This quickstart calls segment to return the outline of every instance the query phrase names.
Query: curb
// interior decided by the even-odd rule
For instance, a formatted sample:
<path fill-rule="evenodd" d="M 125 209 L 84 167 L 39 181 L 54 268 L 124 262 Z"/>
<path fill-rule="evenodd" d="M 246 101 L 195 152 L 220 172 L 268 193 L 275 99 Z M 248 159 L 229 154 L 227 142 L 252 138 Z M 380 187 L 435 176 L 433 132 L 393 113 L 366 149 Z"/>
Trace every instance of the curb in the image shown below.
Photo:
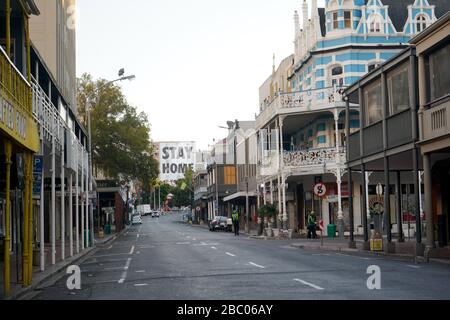
<path fill-rule="evenodd" d="M 65 274 L 58 276 L 61 272 L 69 266 L 75 264 L 79 264 L 79 262 L 86 260 L 99 249 L 113 242 L 129 228 L 126 228 L 114 236 L 110 239 L 101 244 L 98 244 L 82 253 L 78 257 L 74 256 L 72 259 L 74 260 L 67 260 L 61 265 L 56 267 L 55 271 L 45 276 L 37 282 L 28 287 L 24 288 L 17 293 L 5 299 L 6 300 L 19 300 L 21 299 L 38 288 L 43 284 L 48 281 L 53 277 L 57 278 L 53 281 L 55 282 L 59 281 Z"/>
<path fill-rule="evenodd" d="M 369 254 L 375 256 L 397 257 L 401 258 L 405 258 L 413 260 L 420 261 L 421 257 L 423 260 L 423 257 L 416 256 L 409 254 L 403 254 L 387 253 L 382 251 L 380 252 L 376 252 L 357 249 L 350 248 L 346 247 L 341 247 L 319 246 L 312 246 L 297 244 L 291 244 L 291 247 L 299 249 L 310 250 L 320 250 L 338 252 L 343 252 L 364 253 Z"/>

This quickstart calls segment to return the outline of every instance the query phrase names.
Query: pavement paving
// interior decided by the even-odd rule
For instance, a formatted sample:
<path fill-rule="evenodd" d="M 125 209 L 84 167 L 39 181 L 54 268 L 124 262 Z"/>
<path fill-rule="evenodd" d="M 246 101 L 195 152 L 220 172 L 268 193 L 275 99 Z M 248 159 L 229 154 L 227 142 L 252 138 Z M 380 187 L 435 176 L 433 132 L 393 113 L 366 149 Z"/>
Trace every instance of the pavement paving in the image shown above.
<path fill-rule="evenodd" d="M 67 276 L 54 280 L 36 289 L 27 299 L 44 300 L 226 300 L 399 300 L 405 299 L 422 300 L 450 300 L 450 265 L 436 262 L 424 264 L 394 256 L 376 256 L 360 252 L 337 252 L 321 250 L 294 248 L 292 240 L 262 241 L 245 234 L 235 238 L 233 233 L 214 232 L 184 223 L 181 214 L 174 214 L 155 219 L 144 217 L 143 224 L 131 227 L 111 244 L 100 248 L 81 264 L 81 290 L 69 291 L 66 286 Z M 369 290 L 367 284 L 369 276 L 368 268 L 372 266 L 378 266 L 381 272 L 381 290 Z"/>

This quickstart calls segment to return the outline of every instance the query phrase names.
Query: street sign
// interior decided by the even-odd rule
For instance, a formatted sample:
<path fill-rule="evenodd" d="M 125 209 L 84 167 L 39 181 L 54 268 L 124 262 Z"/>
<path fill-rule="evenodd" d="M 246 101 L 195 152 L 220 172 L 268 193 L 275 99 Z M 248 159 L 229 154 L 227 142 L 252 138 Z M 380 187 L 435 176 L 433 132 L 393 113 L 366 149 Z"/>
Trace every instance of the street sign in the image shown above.
<path fill-rule="evenodd" d="M 40 199 L 42 188 L 43 165 L 44 157 L 40 155 L 35 155 L 33 159 L 33 197 L 39 199 Z"/>
<path fill-rule="evenodd" d="M 321 198 L 325 196 L 327 192 L 326 186 L 322 183 L 319 183 L 315 185 L 314 190 L 314 194 L 319 197 Z"/>

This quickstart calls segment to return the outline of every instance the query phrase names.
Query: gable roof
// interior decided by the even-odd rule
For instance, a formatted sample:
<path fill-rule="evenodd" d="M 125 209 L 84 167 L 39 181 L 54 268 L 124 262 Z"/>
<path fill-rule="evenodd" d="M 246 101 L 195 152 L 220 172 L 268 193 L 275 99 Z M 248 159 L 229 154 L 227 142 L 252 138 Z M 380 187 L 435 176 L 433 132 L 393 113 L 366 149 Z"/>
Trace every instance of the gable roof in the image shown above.
<path fill-rule="evenodd" d="M 388 10 L 390 18 L 395 27 L 398 32 L 402 32 L 407 21 L 408 17 L 408 5 L 413 5 L 415 1 L 413 0 L 381 0 L 382 4 L 389 6 Z M 428 0 L 430 6 L 435 6 L 435 14 L 438 19 L 450 10 L 450 0 Z M 365 0 L 366 6 L 369 0 Z"/>

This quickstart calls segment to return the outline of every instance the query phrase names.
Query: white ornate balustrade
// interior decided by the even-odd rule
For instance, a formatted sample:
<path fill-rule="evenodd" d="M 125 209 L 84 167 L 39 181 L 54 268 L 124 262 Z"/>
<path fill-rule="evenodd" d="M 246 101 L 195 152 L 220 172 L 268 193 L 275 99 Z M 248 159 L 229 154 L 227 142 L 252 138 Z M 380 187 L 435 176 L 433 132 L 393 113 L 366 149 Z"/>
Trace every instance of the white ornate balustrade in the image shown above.
<path fill-rule="evenodd" d="M 261 113 L 257 116 L 256 123 L 256 128 L 261 128 L 277 115 L 288 114 L 294 112 L 305 112 L 330 108 L 335 107 L 337 103 L 343 103 L 342 92 L 345 87 L 328 87 L 328 88 L 308 90 L 289 93 L 277 93 L 274 99 L 263 106 Z"/>
<path fill-rule="evenodd" d="M 345 164 L 345 151 L 341 148 L 338 154 L 336 148 L 322 148 L 320 149 L 314 149 L 299 151 L 288 151 L 284 152 L 284 163 L 285 167 L 293 167 L 312 166 L 332 164 L 336 164 L 339 160 L 341 164 Z"/>
<path fill-rule="evenodd" d="M 45 92 L 39 85 L 36 80 L 32 77 L 33 103 L 33 116 L 38 123 L 41 129 L 41 138 L 51 142 L 53 137 L 55 138 L 55 150 L 62 151 L 62 145 L 66 139 L 67 168 L 75 169 L 78 164 L 78 169 L 81 170 L 82 164 L 86 175 L 88 171 L 88 154 L 86 150 L 82 145 L 73 132 L 70 131 L 59 114 L 58 109 L 54 105 L 51 100 Z"/>

